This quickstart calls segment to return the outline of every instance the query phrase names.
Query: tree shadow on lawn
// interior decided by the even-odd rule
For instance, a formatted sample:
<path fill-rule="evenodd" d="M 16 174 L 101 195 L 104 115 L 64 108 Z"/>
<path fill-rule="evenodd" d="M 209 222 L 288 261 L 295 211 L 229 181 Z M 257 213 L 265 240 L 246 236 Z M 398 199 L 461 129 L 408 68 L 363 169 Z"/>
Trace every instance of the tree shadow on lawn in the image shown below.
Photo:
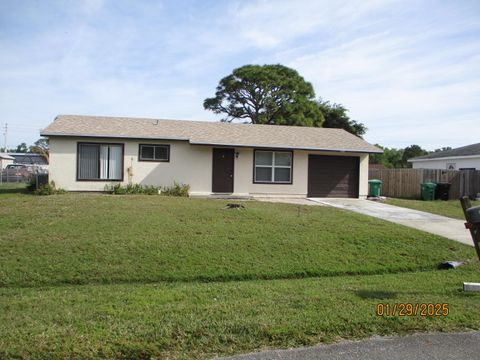
<path fill-rule="evenodd" d="M 5 184 L 0 184 L 0 195 L 5 194 L 20 194 L 20 193 L 24 194 L 28 193 L 26 184 L 16 184 L 3 183 Z"/>

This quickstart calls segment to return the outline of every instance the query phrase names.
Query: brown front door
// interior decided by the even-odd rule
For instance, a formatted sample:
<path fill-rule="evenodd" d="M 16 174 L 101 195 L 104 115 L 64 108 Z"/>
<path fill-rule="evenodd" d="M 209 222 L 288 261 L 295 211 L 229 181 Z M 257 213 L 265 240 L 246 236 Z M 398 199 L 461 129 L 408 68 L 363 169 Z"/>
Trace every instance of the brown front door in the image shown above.
<path fill-rule="evenodd" d="M 359 187 L 359 157 L 339 156 L 309 155 L 308 170 L 308 197 L 325 197 L 354 198 L 358 197 Z"/>
<path fill-rule="evenodd" d="M 213 166 L 212 183 L 212 192 L 217 193 L 233 193 L 233 189 L 234 159 L 234 149 L 222 148 L 213 148 L 213 161 L 212 168 Z"/>

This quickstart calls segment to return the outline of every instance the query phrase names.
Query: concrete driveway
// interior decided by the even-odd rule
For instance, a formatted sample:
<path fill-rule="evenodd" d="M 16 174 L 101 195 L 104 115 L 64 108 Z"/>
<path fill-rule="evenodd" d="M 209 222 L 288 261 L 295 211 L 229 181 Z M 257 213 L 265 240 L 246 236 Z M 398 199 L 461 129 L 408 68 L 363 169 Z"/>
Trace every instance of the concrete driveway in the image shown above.
<path fill-rule="evenodd" d="M 372 360 L 378 360 L 389 359 L 393 360 L 408 359 L 448 359 L 463 360 L 478 359 L 480 352 L 480 332 L 470 332 L 466 333 L 442 333 L 418 334 L 409 336 L 391 337 L 376 337 L 362 341 L 348 341 L 330 345 L 322 345 L 313 347 L 285 350 L 275 350 L 230 357 L 231 360 L 268 360 L 272 359 L 293 360 L 312 360 L 316 359 L 349 360 L 367 359 Z"/>
<path fill-rule="evenodd" d="M 386 204 L 374 201 L 357 199 L 338 199 L 316 198 L 310 198 L 307 200 L 321 204 L 352 211 L 363 214 L 400 224 L 445 237 L 468 245 L 473 246 L 473 242 L 471 238 L 470 233 L 464 226 L 465 221 L 450 218 L 425 212 L 415 210 Z"/>

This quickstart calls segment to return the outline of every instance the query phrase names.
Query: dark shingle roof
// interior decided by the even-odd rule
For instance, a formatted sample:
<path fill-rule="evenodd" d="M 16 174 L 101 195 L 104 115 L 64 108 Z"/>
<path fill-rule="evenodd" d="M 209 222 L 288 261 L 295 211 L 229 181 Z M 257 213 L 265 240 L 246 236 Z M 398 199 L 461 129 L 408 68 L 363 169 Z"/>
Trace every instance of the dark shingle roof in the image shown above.
<path fill-rule="evenodd" d="M 480 143 L 476 143 L 478 144 L 474 144 L 453 149 L 438 152 L 429 154 L 424 156 L 416 157 L 408 160 L 417 160 L 432 159 L 449 157 L 464 156 L 480 155 Z"/>
<path fill-rule="evenodd" d="M 44 157 L 42 155 L 34 153 L 8 153 L 10 156 L 14 158 L 16 164 L 29 164 L 44 165 L 48 165 L 48 163 Z"/>

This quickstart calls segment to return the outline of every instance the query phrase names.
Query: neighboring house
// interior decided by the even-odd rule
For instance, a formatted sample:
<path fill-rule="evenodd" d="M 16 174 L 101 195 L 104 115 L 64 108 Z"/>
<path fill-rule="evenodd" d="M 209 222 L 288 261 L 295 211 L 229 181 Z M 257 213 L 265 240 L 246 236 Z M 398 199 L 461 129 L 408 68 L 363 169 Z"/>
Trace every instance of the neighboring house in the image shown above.
<path fill-rule="evenodd" d="M 9 153 L 7 154 L 14 158 L 14 162 L 18 164 L 31 165 L 40 165 L 38 166 L 48 165 L 48 163 L 45 158 L 41 155 L 36 153 Z"/>
<path fill-rule="evenodd" d="M 5 153 L 0 153 L 0 170 L 3 170 L 7 165 L 12 164 L 13 164 L 14 160 L 15 159 L 11 156 Z"/>
<path fill-rule="evenodd" d="M 190 185 L 190 195 L 228 194 L 242 196 L 339 197 L 366 197 L 368 189 L 368 171 L 369 153 L 381 153 L 382 150 L 341 129 L 317 128 L 268 125 L 234 124 L 217 122 L 61 115 L 40 133 L 50 139 L 50 178 L 57 186 L 73 191 L 103 191 L 106 185 L 131 182 L 146 185 L 169 186 L 176 182 Z"/>
<path fill-rule="evenodd" d="M 480 143 L 470 145 L 453 149 L 433 153 L 423 156 L 412 158 L 407 161 L 411 162 L 414 169 L 436 169 L 459 170 L 480 170 Z"/>

